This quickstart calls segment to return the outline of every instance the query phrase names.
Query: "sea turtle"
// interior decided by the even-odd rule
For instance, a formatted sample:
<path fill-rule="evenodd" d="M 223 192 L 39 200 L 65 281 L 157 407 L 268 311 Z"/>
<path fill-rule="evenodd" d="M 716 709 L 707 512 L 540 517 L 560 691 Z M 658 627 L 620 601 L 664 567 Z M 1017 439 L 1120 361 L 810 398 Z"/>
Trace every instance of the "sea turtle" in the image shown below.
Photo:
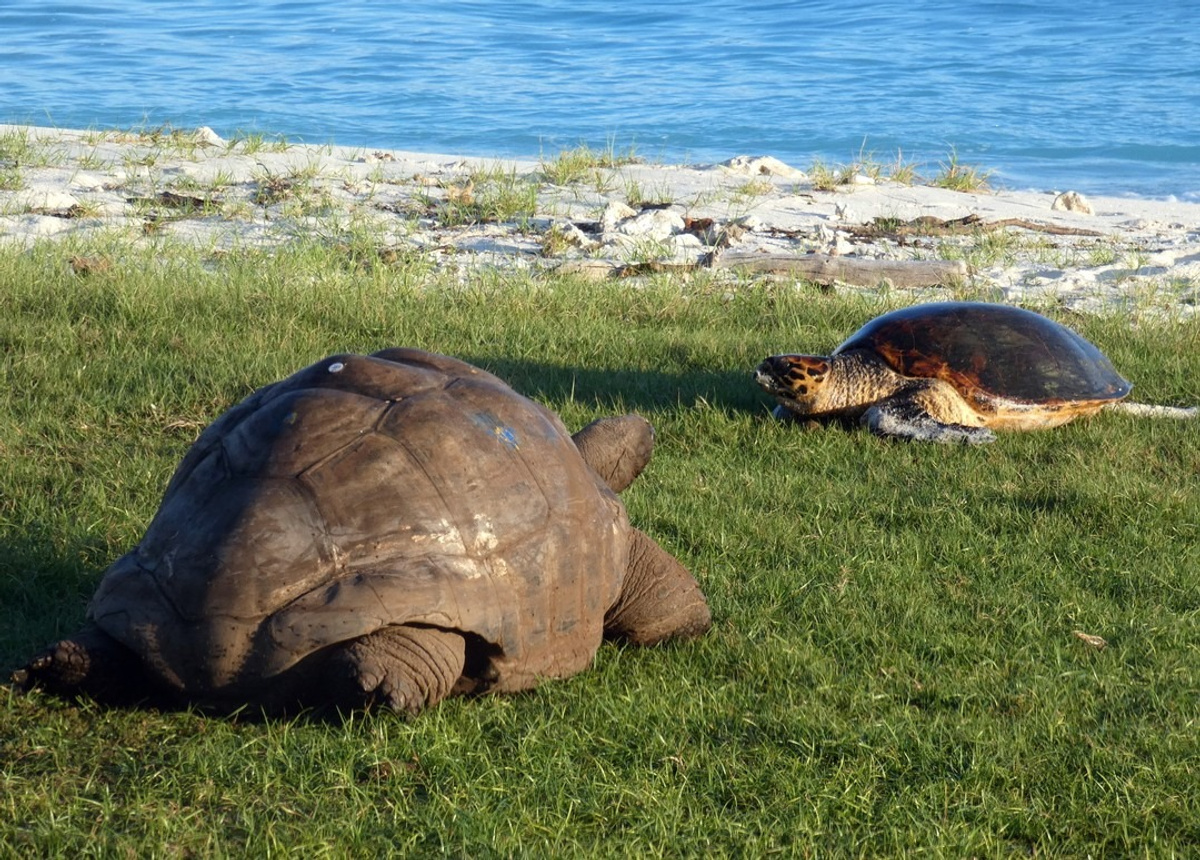
<path fill-rule="evenodd" d="M 558 417 L 483 370 L 446 356 L 398 347 L 366 355 L 333 355 L 253 394 L 212 423 L 183 458 L 142 541 L 107 570 L 89 606 L 87 627 L 43 651 L 13 675 L 17 683 L 119 703 L 149 698 L 227 711 L 246 705 L 272 712 L 303 706 L 355 707 L 376 702 L 413 714 L 453 693 L 520 690 L 588 668 L 603 636 L 644 644 L 702 634 L 711 622 L 705 598 L 688 570 L 630 522 L 616 492 L 630 484 L 650 459 L 654 431 L 636 414 L 598 420 L 571 437 Z"/>
<path fill-rule="evenodd" d="M 757 383 L 777 400 L 776 417 L 800 419 L 858 419 L 878 435 L 918 440 L 977 443 L 994 441 L 992 430 L 1029 430 L 1053 427 L 1104 408 L 1116 408 L 1137 414 L 1184 418 L 1195 417 L 1198 410 L 1120 402 L 1132 387 L 1095 346 L 1070 329 L 1035 312 L 996 303 L 944 302 L 916 305 L 876 317 L 852 335 L 829 356 L 777 355 L 765 359 L 754 372 Z"/>

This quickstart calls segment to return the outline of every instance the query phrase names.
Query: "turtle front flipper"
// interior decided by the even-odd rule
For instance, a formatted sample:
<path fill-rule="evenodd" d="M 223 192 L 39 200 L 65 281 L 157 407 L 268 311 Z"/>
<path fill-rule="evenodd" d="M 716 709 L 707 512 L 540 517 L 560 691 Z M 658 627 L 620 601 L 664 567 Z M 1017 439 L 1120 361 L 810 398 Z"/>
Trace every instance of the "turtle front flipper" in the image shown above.
<path fill-rule="evenodd" d="M 147 699 L 159 691 L 142 662 L 134 652 L 92 623 L 75 634 L 52 644 L 11 675 L 13 683 L 23 690 L 41 689 L 59 696 L 87 695 L 98 702 L 108 705 L 126 705 Z"/>
<path fill-rule="evenodd" d="M 584 460 L 608 485 L 615 492 L 620 492 L 630 485 L 650 461 L 654 443 L 654 430 L 647 420 L 635 413 L 621 416 L 609 417 L 596 420 L 576 433 L 572 437 Z"/>
<path fill-rule="evenodd" d="M 862 414 L 861 422 L 873 433 L 880 436 L 910 440 L 956 444 L 980 444 L 994 442 L 995 434 L 985 427 L 942 420 L 934 415 L 922 398 L 906 393 L 883 400 L 871 406 Z"/>
<path fill-rule="evenodd" d="M 695 579 L 682 564 L 641 531 L 631 527 L 628 569 L 618 599 L 605 615 L 604 632 L 607 638 L 623 639 L 638 645 L 651 645 L 671 637 L 690 638 L 704 634 L 711 627 L 711 616 L 706 599 Z"/>
<path fill-rule="evenodd" d="M 452 692 L 464 669 L 466 649 L 464 637 L 460 634 L 431 627 L 396 625 L 382 629 L 349 642 L 332 655 L 331 678 L 335 686 L 334 699 L 351 708 L 379 703 L 399 712 L 413 715 L 436 704 Z"/>

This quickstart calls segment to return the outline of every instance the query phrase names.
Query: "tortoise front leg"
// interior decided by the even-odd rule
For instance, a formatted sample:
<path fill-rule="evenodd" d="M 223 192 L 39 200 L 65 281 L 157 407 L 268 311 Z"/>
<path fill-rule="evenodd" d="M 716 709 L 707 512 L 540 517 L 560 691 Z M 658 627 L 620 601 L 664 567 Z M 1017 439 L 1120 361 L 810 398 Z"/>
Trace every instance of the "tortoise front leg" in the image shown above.
<path fill-rule="evenodd" d="M 604 627 L 605 637 L 624 639 L 639 645 L 651 645 L 670 637 L 691 638 L 705 633 L 711 625 L 711 616 L 705 597 L 695 579 L 682 564 L 641 531 L 632 529 L 628 568 L 622 589 L 615 604 L 606 613 Z"/>
<path fill-rule="evenodd" d="M 380 703 L 396 711 L 415 715 L 425 708 L 435 705 L 450 693 L 464 671 L 466 643 L 462 635 L 436 628 L 399 625 L 385 628 L 349 642 L 332 656 L 331 670 L 337 698 L 352 706 Z"/>

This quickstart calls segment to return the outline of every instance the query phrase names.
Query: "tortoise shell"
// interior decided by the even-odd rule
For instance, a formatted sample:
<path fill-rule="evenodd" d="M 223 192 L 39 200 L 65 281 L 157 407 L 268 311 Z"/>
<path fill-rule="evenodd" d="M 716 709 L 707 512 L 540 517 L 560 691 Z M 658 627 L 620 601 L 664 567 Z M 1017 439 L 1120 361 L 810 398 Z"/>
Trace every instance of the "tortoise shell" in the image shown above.
<path fill-rule="evenodd" d="M 1050 406 L 1082 402 L 1106 402 L 1124 398 L 1132 388 L 1099 349 L 1069 328 L 1031 311 L 1005 305 L 968 302 L 945 302 L 919 305 L 897 310 L 871 320 L 837 348 L 834 355 L 859 349 L 876 354 L 901 375 L 919 378 L 940 378 L 950 384 L 971 403 L 998 399 Z"/>
<path fill-rule="evenodd" d="M 88 610 L 95 624 L 137 653 L 168 687 L 190 694 L 235 697 L 284 672 L 322 649 L 400 623 L 437 626 L 473 636 L 488 655 L 493 690 L 524 689 L 543 677 L 562 677 L 587 668 L 602 638 L 604 613 L 617 599 L 628 564 L 628 520 L 621 501 L 586 464 L 559 418 L 484 371 L 457 360 L 406 348 L 365 355 L 334 355 L 250 395 L 204 430 L 177 469 L 143 541 L 108 569 Z"/>

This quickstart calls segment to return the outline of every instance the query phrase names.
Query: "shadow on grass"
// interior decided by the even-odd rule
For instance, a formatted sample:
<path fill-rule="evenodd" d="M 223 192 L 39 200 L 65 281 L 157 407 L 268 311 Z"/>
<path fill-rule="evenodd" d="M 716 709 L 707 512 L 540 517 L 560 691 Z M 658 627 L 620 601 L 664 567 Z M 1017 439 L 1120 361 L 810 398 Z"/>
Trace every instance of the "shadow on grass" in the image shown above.
<path fill-rule="evenodd" d="M 14 529 L 0 539 L 0 549 L 5 559 L 0 566 L 0 606 L 4 606 L 4 621 L 0 628 L 0 681 L 5 681 L 12 669 L 25 662 L 36 650 L 74 630 L 83 622 L 88 601 L 105 568 L 94 563 L 80 561 L 80 556 L 100 553 L 99 549 L 83 538 L 78 542 L 51 534 L 34 524 L 19 531 Z"/>
<path fill-rule="evenodd" d="M 522 394 L 545 404 L 554 404 L 572 400 L 608 413 L 631 410 L 651 412 L 665 410 L 677 405 L 691 406 L 701 401 L 716 409 L 735 412 L 766 413 L 770 408 L 766 397 L 753 382 L 750 369 L 715 370 L 699 368 L 676 371 L 583 367 L 504 357 L 466 355 L 459 357 L 498 376 Z"/>

